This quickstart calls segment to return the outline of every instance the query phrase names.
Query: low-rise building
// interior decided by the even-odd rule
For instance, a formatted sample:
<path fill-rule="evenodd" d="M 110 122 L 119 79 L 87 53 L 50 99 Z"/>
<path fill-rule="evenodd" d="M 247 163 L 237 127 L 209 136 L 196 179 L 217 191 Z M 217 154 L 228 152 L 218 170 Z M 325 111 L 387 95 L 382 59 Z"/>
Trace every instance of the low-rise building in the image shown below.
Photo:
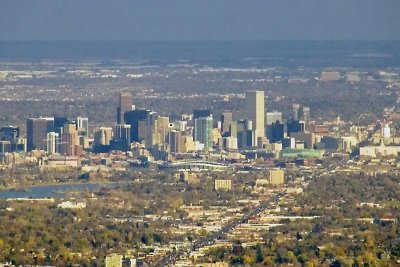
<path fill-rule="evenodd" d="M 284 183 L 284 171 L 281 169 L 272 169 L 270 170 L 269 171 L 269 181 L 271 185 L 278 186 L 282 186 Z"/>
<path fill-rule="evenodd" d="M 218 190 L 231 191 L 232 189 L 232 182 L 231 180 L 227 180 L 217 179 L 214 183 L 214 188 L 217 192 Z"/>
<path fill-rule="evenodd" d="M 122 255 L 116 254 L 109 254 L 111 255 L 107 255 L 105 261 L 105 266 L 108 267 L 122 267 Z"/>
<path fill-rule="evenodd" d="M 69 209 L 79 209 L 86 208 L 86 203 L 84 202 L 78 202 L 68 201 L 64 201 L 57 205 L 58 208 Z"/>

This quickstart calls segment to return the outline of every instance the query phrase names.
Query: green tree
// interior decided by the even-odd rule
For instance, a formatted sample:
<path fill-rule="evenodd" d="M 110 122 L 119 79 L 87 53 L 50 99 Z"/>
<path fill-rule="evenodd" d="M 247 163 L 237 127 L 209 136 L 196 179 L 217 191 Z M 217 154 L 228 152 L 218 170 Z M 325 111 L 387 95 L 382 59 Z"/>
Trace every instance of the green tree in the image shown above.
<path fill-rule="evenodd" d="M 256 248 L 256 263 L 262 263 L 264 260 L 264 254 L 260 244 L 258 244 Z"/>

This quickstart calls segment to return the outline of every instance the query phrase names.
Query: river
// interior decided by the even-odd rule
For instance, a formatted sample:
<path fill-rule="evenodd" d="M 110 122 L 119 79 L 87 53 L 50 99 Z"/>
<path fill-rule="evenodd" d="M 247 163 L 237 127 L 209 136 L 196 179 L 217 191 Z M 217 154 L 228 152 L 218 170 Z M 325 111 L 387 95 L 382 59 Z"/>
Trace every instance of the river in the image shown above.
<path fill-rule="evenodd" d="M 76 191 L 83 191 L 85 190 L 94 191 L 98 190 L 103 187 L 114 187 L 120 184 L 111 182 L 109 183 L 90 183 L 68 184 L 61 184 L 43 185 L 39 185 L 24 187 L 20 189 L 22 190 L 16 189 L 4 190 L 0 191 L 0 199 L 15 198 L 60 198 L 64 197 L 67 192 Z"/>

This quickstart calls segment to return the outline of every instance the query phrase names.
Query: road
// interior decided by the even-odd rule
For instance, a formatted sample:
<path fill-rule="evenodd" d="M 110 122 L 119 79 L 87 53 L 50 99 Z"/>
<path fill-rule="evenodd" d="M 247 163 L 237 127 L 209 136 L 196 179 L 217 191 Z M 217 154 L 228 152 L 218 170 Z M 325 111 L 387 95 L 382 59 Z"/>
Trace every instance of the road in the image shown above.
<path fill-rule="evenodd" d="M 202 247 L 213 244 L 216 240 L 221 239 L 223 235 L 224 235 L 242 223 L 247 222 L 249 218 L 258 215 L 266 209 L 273 203 L 276 203 L 285 193 L 279 193 L 272 196 L 268 199 L 249 212 L 243 215 L 242 217 L 232 221 L 225 225 L 218 231 L 197 240 L 192 244 L 192 248 L 180 249 L 166 254 L 155 266 L 159 266 L 161 267 L 174 265 L 175 262 L 183 257 L 186 253 L 197 250 Z"/>

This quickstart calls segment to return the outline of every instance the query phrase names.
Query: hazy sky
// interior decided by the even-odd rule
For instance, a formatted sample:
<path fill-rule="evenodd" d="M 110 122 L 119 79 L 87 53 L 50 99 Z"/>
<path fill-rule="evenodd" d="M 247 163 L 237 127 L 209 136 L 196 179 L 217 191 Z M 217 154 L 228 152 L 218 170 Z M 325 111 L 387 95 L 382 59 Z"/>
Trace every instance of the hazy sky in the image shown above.
<path fill-rule="evenodd" d="M 344 40 L 400 40 L 400 0 L 240 0 L 137 0 L 93 0 L 89 1 L 81 0 L 0 0 L 0 40 Z"/>

